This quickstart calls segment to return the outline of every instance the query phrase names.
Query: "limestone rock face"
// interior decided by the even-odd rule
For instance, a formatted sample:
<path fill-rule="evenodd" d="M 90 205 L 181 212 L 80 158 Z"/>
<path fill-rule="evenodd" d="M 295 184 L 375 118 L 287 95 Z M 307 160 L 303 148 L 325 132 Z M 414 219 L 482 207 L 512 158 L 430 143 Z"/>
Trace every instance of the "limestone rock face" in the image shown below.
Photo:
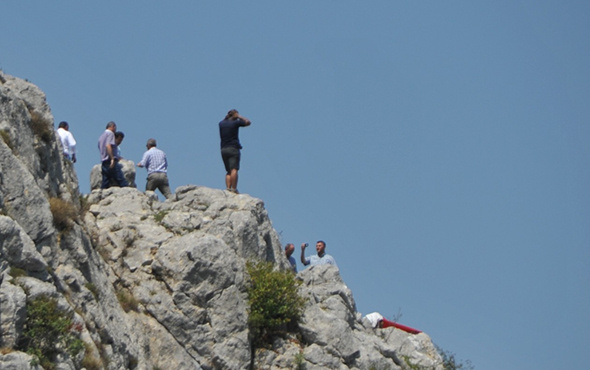
<path fill-rule="evenodd" d="M 53 298 L 61 311 L 71 315 L 76 334 L 85 344 L 81 353 L 72 357 L 62 348 L 59 356 L 53 360 L 57 369 L 79 369 L 85 366 L 108 369 L 343 369 L 409 369 L 418 366 L 442 370 L 441 359 L 426 334 L 412 335 L 393 328 L 375 330 L 357 313 L 352 293 L 344 284 L 337 268 L 330 266 L 315 266 L 300 272 L 297 277 L 302 283 L 299 292 L 307 302 L 297 331 L 275 339 L 269 348 L 252 348 L 248 326 L 247 261 L 271 261 L 277 269 L 287 270 L 289 265 L 262 201 L 248 195 L 189 185 L 178 188 L 172 198 L 161 203 L 153 192 L 144 193 L 133 187 L 94 190 L 80 201 L 76 174 L 70 163 L 63 160 L 53 129 L 51 113 L 40 90 L 33 85 L 0 72 L 0 350 L 0 369 L 40 369 L 21 345 L 28 318 L 27 303 L 44 296 Z M 43 131 L 43 127 L 50 129 L 51 136 Z"/>

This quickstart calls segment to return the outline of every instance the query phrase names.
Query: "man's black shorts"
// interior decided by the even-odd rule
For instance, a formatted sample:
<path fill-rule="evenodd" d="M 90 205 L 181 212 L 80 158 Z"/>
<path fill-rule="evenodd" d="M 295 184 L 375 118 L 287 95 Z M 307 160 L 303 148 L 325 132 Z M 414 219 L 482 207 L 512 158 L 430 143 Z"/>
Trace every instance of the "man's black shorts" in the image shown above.
<path fill-rule="evenodd" d="M 239 149 L 232 147 L 226 147 L 221 149 L 221 153 L 222 157 L 225 167 L 227 173 L 230 173 L 232 169 L 240 170 L 240 158 L 241 154 Z"/>

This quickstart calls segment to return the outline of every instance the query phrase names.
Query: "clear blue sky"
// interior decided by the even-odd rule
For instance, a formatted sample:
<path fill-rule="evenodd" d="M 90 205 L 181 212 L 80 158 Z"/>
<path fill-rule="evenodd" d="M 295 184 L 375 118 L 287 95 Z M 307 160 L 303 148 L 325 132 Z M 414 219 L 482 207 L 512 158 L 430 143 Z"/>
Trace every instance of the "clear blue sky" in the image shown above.
<path fill-rule="evenodd" d="M 0 68 L 7 74 L 30 80 L 46 92 L 56 123 L 66 119 L 79 144 L 76 168 L 83 193 L 89 192 L 89 171 L 99 160 L 95 142 L 111 119 L 126 133 L 122 155 L 137 162 L 151 136 L 168 155 L 172 188 L 188 184 L 225 188 L 217 125 L 229 108 L 236 108 L 254 123 L 240 132 L 243 147 L 239 191 L 263 199 L 284 244 L 325 240 L 362 314 L 377 311 L 390 318 L 402 311 L 400 322 L 426 331 L 438 345 L 483 370 L 508 369 L 579 369 L 588 367 L 587 348 L 590 343 L 590 143 L 590 1 L 216 1 L 100 1 L 2 1 Z M 145 187 L 145 171 L 138 169 L 138 188 Z"/>

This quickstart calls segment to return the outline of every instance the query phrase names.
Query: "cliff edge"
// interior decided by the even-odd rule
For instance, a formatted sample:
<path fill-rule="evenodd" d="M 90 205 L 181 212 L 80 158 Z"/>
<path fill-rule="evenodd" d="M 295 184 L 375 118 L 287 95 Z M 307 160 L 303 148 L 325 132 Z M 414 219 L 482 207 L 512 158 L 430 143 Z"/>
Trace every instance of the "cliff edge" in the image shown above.
<path fill-rule="evenodd" d="M 278 236 L 260 199 L 210 188 L 194 186 L 178 187 L 172 199 L 162 202 L 151 192 L 146 194 L 134 188 L 115 188 L 94 191 L 86 196 L 80 195 L 76 175 L 71 164 L 63 159 L 51 112 L 42 91 L 31 83 L 0 72 L 0 368 L 9 369 L 93 369 L 443 369 L 442 360 L 426 333 L 413 335 L 394 328 L 375 329 L 357 312 L 352 293 L 343 282 L 338 269 L 332 266 L 315 266 L 301 271 L 296 277 L 302 282 L 298 293 L 307 300 L 297 330 L 276 338 L 266 347 L 254 349 L 249 338 L 246 262 L 269 261 L 278 269 L 289 269 Z M 54 350 L 50 363 L 39 363 L 35 354 L 25 352 L 24 342 L 32 340 L 30 330 L 37 303 L 42 297 L 56 303 L 55 309 L 67 316 L 67 340 L 48 343 Z"/>

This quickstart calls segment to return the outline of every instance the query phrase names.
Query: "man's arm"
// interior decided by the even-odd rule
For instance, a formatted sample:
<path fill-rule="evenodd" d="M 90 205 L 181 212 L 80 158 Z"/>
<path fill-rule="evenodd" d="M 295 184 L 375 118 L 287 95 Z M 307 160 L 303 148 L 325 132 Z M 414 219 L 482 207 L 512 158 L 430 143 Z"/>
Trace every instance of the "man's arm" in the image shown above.
<path fill-rule="evenodd" d="M 137 163 L 138 168 L 139 167 L 143 167 L 146 166 L 147 152 L 142 156 L 142 157 L 141 161 Z"/>
<path fill-rule="evenodd" d="M 112 146 L 109 142 L 105 146 L 106 150 L 111 162 L 110 167 L 110 168 L 114 167 L 115 163 L 115 159 Z"/>
<path fill-rule="evenodd" d="M 76 161 L 76 142 L 72 134 L 68 132 L 68 142 L 71 158 L 73 163 L 77 162 Z"/>
<path fill-rule="evenodd" d="M 251 121 L 245 117 L 242 116 L 238 114 L 237 118 L 240 119 L 245 122 L 244 126 L 248 126 L 251 125 Z"/>
<path fill-rule="evenodd" d="M 67 133 L 69 134 L 67 137 L 68 144 L 70 149 L 70 154 L 75 156 L 76 152 L 76 141 L 72 134 L 69 132 Z"/>
<path fill-rule="evenodd" d="M 307 244 L 306 243 L 302 243 L 301 246 L 301 254 L 300 258 L 303 265 L 308 265 L 310 262 L 306 260 L 305 255 L 305 249 L 307 246 Z"/>

